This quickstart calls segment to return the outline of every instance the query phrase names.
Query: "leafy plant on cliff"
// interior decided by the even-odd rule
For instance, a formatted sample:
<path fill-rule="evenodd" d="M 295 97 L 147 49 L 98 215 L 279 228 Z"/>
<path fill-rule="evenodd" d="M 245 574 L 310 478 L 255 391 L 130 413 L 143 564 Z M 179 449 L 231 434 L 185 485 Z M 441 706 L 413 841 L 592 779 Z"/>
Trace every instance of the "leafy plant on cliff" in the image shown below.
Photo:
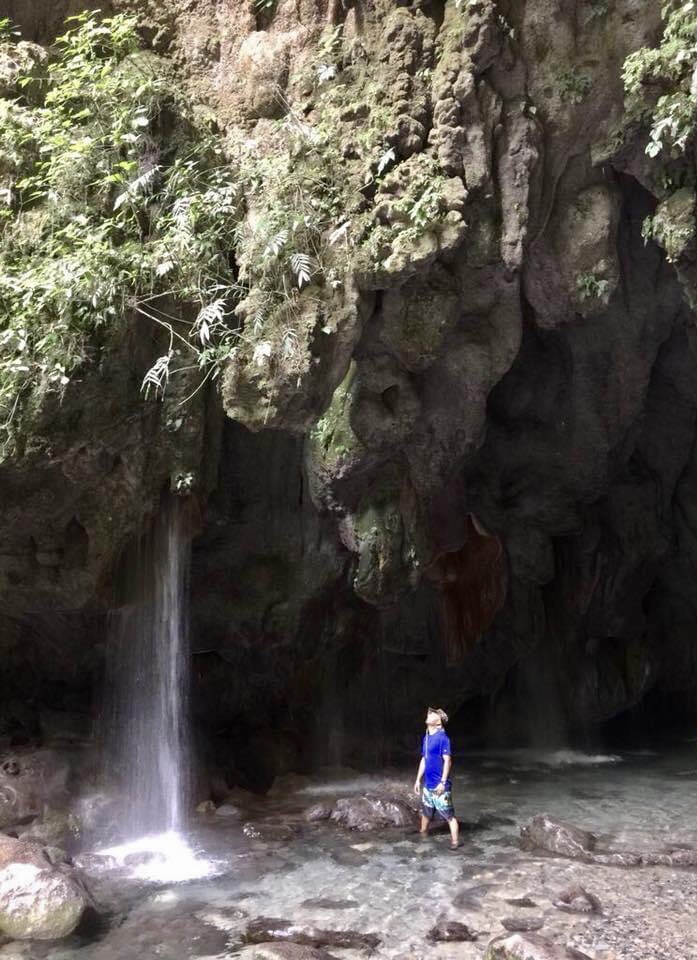
<path fill-rule="evenodd" d="M 692 77 L 697 63 L 697 7 L 692 0 L 671 0 L 663 5 L 664 32 L 659 45 L 653 49 L 645 47 L 630 55 L 625 62 L 623 72 L 627 111 L 630 119 L 647 122 L 649 126 L 649 141 L 645 150 L 649 156 L 656 157 L 663 152 L 675 157 L 682 156 L 693 133 L 697 103 L 691 88 Z"/>
<path fill-rule="evenodd" d="M 278 150 L 237 149 L 235 157 L 224 156 L 220 140 L 178 87 L 165 62 L 140 49 L 135 18 L 120 16 L 100 20 L 92 13 L 71 20 L 44 75 L 29 72 L 18 78 L 18 96 L 0 102 L 0 443 L 6 446 L 14 434 L 26 399 L 64 389 L 86 361 L 94 360 L 127 315 L 140 315 L 164 330 L 164 351 L 144 377 L 143 390 L 150 395 L 162 394 L 173 372 L 201 368 L 203 380 L 216 376 L 223 364 L 243 351 L 258 364 L 299 370 L 307 360 L 303 315 L 308 305 L 340 284 L 340 267 L 345 257 L 345 232 L 334 239 L 342 218 L 333 145 L 291 114 L 278 126 Z"/>
<path fill-rule="evenodd" d="M 159 59 L 140 50 L 134 18 L 121 16 L 101 20 L 87 13 L 71 20 L 44 75 L 19 77 L 20 96 L 0 102 L 0 174 L 5 202 L 0 212 L 0 442 L 7 443 L 26 396 L 64 388 L 85 360 L 95 357 L 110 331 L 131 309 L 167 329 L 168 361 L 159 360 L 160 386 L 176 351 L 202 365 L 213 364 L 230 349 L 234 326 L 227 323 L 236 282 L 226 253 L 233 246 L 240 208 L 238 184 L 233 181 L 211 136 L 198 121 Z M 175 304 L 185 301 L 202 310 L 214 300 L 225 304 L 213 324 L 187 321 Z"/>

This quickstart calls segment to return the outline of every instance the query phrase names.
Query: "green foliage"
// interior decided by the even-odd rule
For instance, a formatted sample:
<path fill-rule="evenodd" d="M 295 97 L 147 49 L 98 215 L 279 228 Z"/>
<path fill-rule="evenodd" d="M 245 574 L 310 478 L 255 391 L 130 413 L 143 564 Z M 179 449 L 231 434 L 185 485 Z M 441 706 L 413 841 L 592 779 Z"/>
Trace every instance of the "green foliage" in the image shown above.
<path fill-rule="evenodd" d="M 605 301 L 609 290 L 609 281 L 596 275 L 591 272 L 579 275 L 576 279 L 576 288 L 580 301 L 592 301 L 596 300 Z"/>
<path fill-rule="evenodd" d="M 628 120 L 648 123 L 651 136 L 645 150 L 650 157 L 658 157 L 661 152 L 678 159 L 684 155 L 688 141 L 693 134 L 697 104 L 689 86 L 697 61 L 697 7 L 692 0 L 671 0 L 663 6 L 662 13 L 665 25 L 661 43 L 656 48 L 643 48 L 630 55 L 624 63 L 623 74 Z"/>
<path fill-rule="evenodd" d="M 596 19 L 600 19 L 606 16 L 608 12 L 608 0 L 589 0 L 589 17 L 591 20 Z"/>
<path fill-rule="evenodd" d="M 0 175 L 6 202 L 0 211 L 0 442 L 7 443 L 26 395 L 62 388 L 129 309 L 134 309 L 167 329 L 169 350 L 146 380 L 146 388 L 162 389 L 177 351 L 212 371 L 231 348 L 234 326 L 228 323 L 236 285 L 227 254 L 234 244 L 240 209 L 239 184 L 233 181 L 212 138 L 194 123 L 192 110 L 158 59 L 140 51 L 134 18 L 121 16 L 99 20 L 93 14 L 70 19 L 68 31 L 56 42 L 56 55 L 41 81 L 28 73 L 24 87 L 41 82 L 44 94 L 37 107 L 21 99 L 0 102 Z M 173 300 L 200 305 L 192 328 L 171 315 Z"/>
<path fill-rule="evenodd" d="M 586 75 L 580 73 L 573 69 L 568 69 L 557 76 L 557 82 L 560 98 L 564 101 L 576 105 L 580 104 L 586 97 L 590 91 L 592 86 L 592 80 Z"/>
<path fill-rule="evenodd" d="M 677 262 L 688 246 L 694 244 L 696 231 L 695 224 L 695 194 L 690 186 L 676 191 L 658 205 L 654 215 L 646 218 L 642 227 L 642 235 L 645 240 L 653 239 L 664 249 L 669 262 Z"/>
<path fill-rule="evenodd" d="M 121 15 L 103 19 L 93 13 L 70 19 L 46 66 L 41 50 L 21 66 L 14 99 L 0 99 L 0 446 L 8 446 L 21 427 L 23 411 L 33 410 L 47 392 L 59 393 L 121 333 L 125 317 L 141 316 L 162 330 L 163 348 L 142 382 L 145 396 L 160 397 L 171 377 L 183 370 L 200 370 L 201 386 L 228 365 L 262 379 L 267 396 L 281 380 L 298 380 L 311 367 L 313 337 L 334 332 L 332 316 L 344 309 L 343 287 L 359 256 L 378 269 L 393 250 L 440 228 L 447 216 L 442 173 L 434 155 L 399 156 L 398 119 L 366 59 L 353 60 L 340 28 L 326 28 L 319 49 L 322 69 L 311 114 L 296 115 L 287 103 L 285 119 L 264 125 L 259 142 L 244 136 L 226 142 L 214 132 L 209 118 L 187 98 L 166 62 L 141 48 L 134 18 Z M 2 29 L 2 43 L 12 48 L 14 36 L 8 23 Z M 358 122 L 345 140 L 347 109 Z"/>

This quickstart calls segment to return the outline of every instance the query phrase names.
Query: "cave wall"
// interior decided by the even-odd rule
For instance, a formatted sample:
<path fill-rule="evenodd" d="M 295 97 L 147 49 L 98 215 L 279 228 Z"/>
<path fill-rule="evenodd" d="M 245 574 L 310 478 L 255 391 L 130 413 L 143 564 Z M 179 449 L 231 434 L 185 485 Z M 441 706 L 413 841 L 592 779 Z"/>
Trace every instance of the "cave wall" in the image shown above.
<path fill-rule="evenodd" d="M 642 236 L 642 224 L 663 198 L 648 167 L 642 130 L 617 145 L 612 138 L 623 112 L 621 68 L 627 54 L 661 35 L 658 4 L 617 0 L 599 17 L 590 3 L 547 0 L 512 3 L 364 2 L 279 2 L 271 15 L 246 4 L 208 1 L 181 12 L 175 2 L 144 5 L 144 40 L 175 61 L 195 94 L 213 106 L 228 138 L 269 137 L 281 98 L 311 122 L 334 123 L 347 160 L 342 176 L 360 177 L 369 161 L 356 145 L 366 98 L 380 88 L 380 106 L 394 122 L 395 173 L 377 188 L 376 215 L 387 218 L 424 156 L 438 165 L 450 206 L 440 230 L 394 246 L 380 263 L 360 262 L 335 318 L 329 348 L 317 333 L 307 374 L 286 384 L 244 356 L 231 364 L 223 385 L 178 408 L 190 385 L 183 383 L 160 404 L 141 400 L 139 384 L 154 349 L 154 334 L 131 320 L 105 344 L 81 380 L 36 414 L 25 449 L 0 465 L 0 619 L 2 724 L 14 737 L 88 730 L 119 559 L 157 511 L 159 499 L 180 475 L 193 474 L 200 515 L 192 565 L 193 709 L 207 757 L 241 780 L 254 776 L 233 746 L 253 740 L 266 765 L 262 778 L 319 762 L 367 762 L 409 751 L 426 702 L 444 704 L 469 733 L 507 739 L 590 737 L 601 724 L 651 698 L 692 698 L 697 691 L 697 509 L 695 445 L 697 352 L 684 272 Z M 343 23 L 347 109 L 334 116 L 306 86 L 325 32 Z M 62 18 L 85 4 L 10 3 L 9 13 L 35 41 L 49 42 Z M 602 281 L 602 296 L 585 297 L 578 280 L 590 274 Z"/>

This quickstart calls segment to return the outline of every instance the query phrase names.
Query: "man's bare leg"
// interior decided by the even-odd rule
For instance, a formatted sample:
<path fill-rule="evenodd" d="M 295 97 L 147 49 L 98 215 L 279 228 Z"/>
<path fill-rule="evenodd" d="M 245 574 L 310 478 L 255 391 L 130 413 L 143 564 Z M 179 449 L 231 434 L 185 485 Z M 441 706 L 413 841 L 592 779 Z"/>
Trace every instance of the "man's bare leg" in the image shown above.
<path fill-rule="evenodd" d="M 420 835 L 427 835 L 430 823 L 430 819 L 422 815 L 421 818 Z"/>
<path fill-rule="evenodd" d="M 453 816 L 448 822 L 451 838 L 451 846 L 455 847 L 458 845 L 459 837 L 459 825 L 458 820 Z"/>

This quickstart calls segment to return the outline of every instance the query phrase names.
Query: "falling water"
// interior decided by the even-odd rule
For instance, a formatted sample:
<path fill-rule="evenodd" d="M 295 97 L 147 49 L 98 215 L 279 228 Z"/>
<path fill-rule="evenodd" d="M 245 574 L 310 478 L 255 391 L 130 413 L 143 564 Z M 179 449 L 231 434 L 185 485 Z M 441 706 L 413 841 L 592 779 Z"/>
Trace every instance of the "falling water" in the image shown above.
<path fill-rule="evenodd" d="M 180 831 L 189 786 L 189 759 L 186 706 L 188 660 L 187 607 L 190 544 L 183 504 L 177 500 L 165 504 L 150 533 L 143 539 L 124 573 L 124 603 L 110 615 L 107 680 L 110 720 L 107 741 L 107 762 L 113 765 L 126 795 L 124 830 L 129 838 Z"/>

